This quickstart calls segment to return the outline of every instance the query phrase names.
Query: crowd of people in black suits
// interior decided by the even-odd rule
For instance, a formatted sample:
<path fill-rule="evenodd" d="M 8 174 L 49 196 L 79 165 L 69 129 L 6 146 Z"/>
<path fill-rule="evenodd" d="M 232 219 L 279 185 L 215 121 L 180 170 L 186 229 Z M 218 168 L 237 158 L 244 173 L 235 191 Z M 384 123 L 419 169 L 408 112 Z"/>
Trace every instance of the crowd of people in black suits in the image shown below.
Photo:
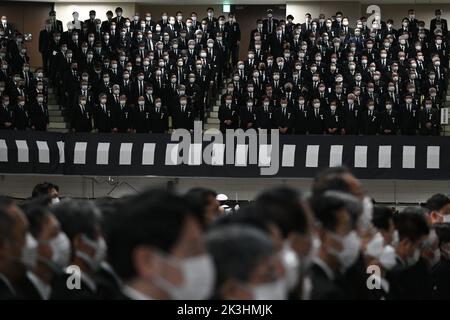
<path fill-rule="evenodd" d="M 42 55 L 43 67 L 31 74 L 23 36 L 3 17 L 0 29 L 1 59 L 0 85 L 2 104 L 0 111 L 0 128 L 8 128 L 44 130 L 48 124 L 47 93 L 49 85 L 53 87 L 74 131 L 159 133 L 178 128 L 192 129 L 194 119 L 204 120 L 221 89 L 225 89 L 218 112 L 221 130 L 243 128 L 277 129 L 283 134 L 325 134 L 440 135 L 440 110 L 444 105 L 447 87 L 448 46 L 448 27 L 440 9 L 426 28 L 426 23 L 416 18 L 414 10 L 409 10 L 399 29 L 395 29 L 393 20 L 382 20 L 378 15 L 369 26 L 365 17 L 360 18 L 351 26 L 348 18 L 341 11 L 327 19 L 323 13 L 316 18 L 306 13 L 304 23 L 297 23 L 291 14 L 284 20 L 277 20 L 269 8 L 265 19 L 258 19 L 252 31 L 246 59 L 239 60 L 241 30 L 234 14 L 215 16 L 211 7 L 203 19 L 194 12 L 187 18 L 179 10 L 174 17 L 164 13 L 156 19 L 149 13 L 126 18 L 119 6 L 114 14 L 109 10 L 104 21 L 98 18 L 95 11 L 90 11 L 88 20 L 81 21 L 76 11 L 65 29 L 53 10 L 39 35 L 39 50 Z"/>
<path fill-rule="evenodd" d="M 21 202 L 0 196 L 0 299 L 26 299 L 41 300 L 80 299 L 84 300 L 113 299 L 141 300 L 150 299 L 198 300 L 209 299 L 232 300 L 256 300 L 393 299 L 450 299 L 450 199 L 444 194 L 434 194 L 421 206 L 405 208 L 399 211 L 376 204 L 363 189 L 361 182 L 346 168 L 330 168 L 320 173 L 313 182 L 311 194 L 306 196 L 299 191 L 285 186 L 264 190 L 249 204 L 233 210 L 223 210 L 234 204 L 220 202 L 227 198 L 205 188 L 195 188 L 179 195 L 173 188 L 151 189 L 117 199 L 105 198 L 82 200 L 63 198 L 58 187 L 51 183 L 40 183 L 34 189 L 31 198 Z"/>

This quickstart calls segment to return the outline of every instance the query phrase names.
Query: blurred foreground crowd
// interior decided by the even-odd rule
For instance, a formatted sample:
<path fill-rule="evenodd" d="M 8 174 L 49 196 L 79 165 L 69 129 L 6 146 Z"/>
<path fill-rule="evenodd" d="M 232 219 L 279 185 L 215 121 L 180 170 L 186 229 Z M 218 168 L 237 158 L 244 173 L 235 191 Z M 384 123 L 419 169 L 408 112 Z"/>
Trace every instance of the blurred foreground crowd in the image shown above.
<path fill-rule="evenodd" d="M 223 196 L 204 188 L 194 188 L 182 195 L 167 189 L 151 189 L 118 199 L 104 198 L 93 200 L 60 199 L 58 185 L 43 183 L 36 186 L 30 199 L 18 202 L 6 197 L 0 198 L 0 299 L 179 299 L 265 299 L 269 300 L 286 299 L 318 300 L 327 299 L 450 299 L 450 199 L 442 194 L 433 195 L 422 206 L 405 208 L 399 212 L 375 204 L 356 177 L 344 167 L 323 170 L 315 179 L 310 192 L 305 193 L 284 186 L 263 191 L 245 207 L 223 210 L 233 204 L 223 202 Z"/>

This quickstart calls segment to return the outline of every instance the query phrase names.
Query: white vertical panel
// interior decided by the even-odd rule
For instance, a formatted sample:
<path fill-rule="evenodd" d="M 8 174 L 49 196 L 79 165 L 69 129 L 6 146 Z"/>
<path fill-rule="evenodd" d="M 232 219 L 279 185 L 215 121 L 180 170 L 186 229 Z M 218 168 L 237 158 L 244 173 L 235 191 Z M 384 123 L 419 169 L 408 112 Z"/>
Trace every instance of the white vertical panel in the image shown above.
<path fill-rule="evenodd" d="M 0 139 L 0 162 L 7 162 L 8 160 L 8 150 L 6 142 L 4 139 Z"/>
<path fill-rule="evenodd" d="M 378 167 L 381 168 L 391 168 L 391 151 L 392 147 L 390 145 L 388 146 L 379 146 L 378 163 Z"/>
<path fill-rule="evenodd" d="M 65 143 L 62 141 L 57 141 L 57 145 L 59 152 L 59 163 L 65 163 Z"/>
<path fill-rule="evenodd" d="M 18 162 L 29 162 L 29 151 L 27 143 L 25 140 L 16 140 L 16 144 L 18 153 Z"/>
<path fill-rule="evenodd" d="M 97 150 L 97 155 L 96 164 L 99 165 L 107 165 L 109 160 L 109 151 L 110 143 L 98 143 Z"/>
<path fill-rule="evenodd" d="M 428 146 L 427 149 L 427 169 L 439 169 L 440 167 L 440 146 Z"/>
<path fill-rule="evenodd" d="M 367 154 L 368 146 L 355 146 L 354 165 L 355 168 L 367 168 Z"/>
<path fill-rule="evenodd" d="M 188 165 L 200 165 L 202 161 L 202 144 L 190 144 L 189 149 L 189 154 Z"/>
<path fill-rule="evenodd" d="M 308 145 L 307 148 L 306 152 L 306 156 L 305 167 L 318 167 L 319 153 L 319 145 Z"/>
<path fill-rule="evenodd" d="M 283 144 L 282 161 L 282 167 L 294 167 L 295 161 L 295 155 L 296 145 L 291 145 L 285 144 L 284 146 Z"/>
<path fill-rule="evenodd" d="M 38 150 L 38 161 L 41 163 L 50 163 L 49 147 L 46 141 L 36 141 L 37 146 Z"/>
<path fill-rule="evenodd" d="M 330 153 L 329 166 L 332 167 L 337 167 L 342 165 L 343 147 L 343 145 L 331 145 L 330 149 Z"/>
<path fill-rule="evenodd" d="M 133 143 L 121 143 L 120 149 L 119 160 L 119 165 L 131 165 Z"/>
<path fill-rule="evenodd" d="M 165 165 L 176 165 L 180 164 L 181 160 L 178 156 L 179 149 L 179 145 L 177 144 L 168 144 L 167 143 L 166 148 Z"/>
<path fill-rule="evenodd" d="M 259 166 L 270 166 L 271 160 L 272 145 L 260 145 L 259 150 L 259 155 L 258 160 Z"/>
<path fill-rule="evenodd" d="M 223 166 L 224 164 L 224 156 L 225 144 L 214 143 L 213 146 L 212 151 L 212 155 L 211 164 L 217 166 Z"/>
<path fill-rule="evenodd" d="M 142 164 L 143 165 L 154 165 L 154 159 L 155 147 L 155 143 L 144 143 L 143 147 Z"/>
<path fill-rule="evenodd" d="M 416 147 L 414 146 L 403 146 L 402 166 L 404 168 L 415 168 L 415 155 Z"/>
<path fill-rule="evenodd" d="M 75 143 L 74 152 L 74 164 L 85 164 L 86 162 L 86 156 L 87 142 L 77 142 Z"/>
<path fill-rule="evenodd" d="M 240 144 L 236 145 L 235 164 L 235 166 L 247 166 L 248 150 L 248 145 L 244 144 Z"/>

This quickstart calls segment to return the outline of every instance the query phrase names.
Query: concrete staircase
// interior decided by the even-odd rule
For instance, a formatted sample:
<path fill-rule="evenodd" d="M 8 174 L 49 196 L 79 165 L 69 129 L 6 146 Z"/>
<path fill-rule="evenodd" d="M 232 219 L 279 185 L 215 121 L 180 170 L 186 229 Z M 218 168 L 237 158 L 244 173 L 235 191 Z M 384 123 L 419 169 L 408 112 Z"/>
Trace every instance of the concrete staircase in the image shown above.
<path fill-rule="evenodd" d="M 218 117 L 218 113 L 221 99 L 221 97 L 226 91 L 226 89 L 220 89 L 221 93 L 218 95 L 217 99 L 212 107 L 212 108 L 207 114 L 207 119 L 205 124 L 204 125 L 204 130 L 212 128 L 219 129 L 220 125 L 220 121 Z"/>
<path fill-rule="evenodd" d="M 53 88 L 48 88 L 48 99 L 49 121 L 49 125 L 47 131 L 54 132 L 65 133 L 69 131 L 69 127 L 66 121 L 60 106 L 58 104 L 56 96 Z"/>

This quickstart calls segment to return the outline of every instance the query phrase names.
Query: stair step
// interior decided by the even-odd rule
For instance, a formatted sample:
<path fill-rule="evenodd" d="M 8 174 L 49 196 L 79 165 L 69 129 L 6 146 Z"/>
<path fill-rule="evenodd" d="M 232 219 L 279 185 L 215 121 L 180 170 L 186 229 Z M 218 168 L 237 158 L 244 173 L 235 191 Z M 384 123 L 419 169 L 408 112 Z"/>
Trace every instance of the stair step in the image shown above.
<path fill-rule="evenodd" d="M 60 123 L 62 122 L 54 122 L 49 124 L 48 128 L 57 129 L 64 129 L 68 128 L 67 124 L 64 122 Z"/>
<path fill-rule="evenodd" d="M 60 123 L 65 122 L 65 120 L 63 116 L 59 115 L 54 116 L 50 115 L 49 118 L 50 122 L 53 123 Z"/>
<path fill-rule="evenodd" d="M 218 118 L 218 112 L 214 111 L 213 111 L 209 113 L 209 117 L 212 118 Z"/>
<path fill-rule="evenodd" d="M 62 116 L 62 111 L 58 109 L 59 110 L 50 110 L 49 108 L 49 115 L 50 117 L 55 116 Z"/>
<path fill-rule="evenodd" d="M 207 121 L 208 124 L 220 124 L 220 120 L 217 118 L 208 118 Z"/>
<path fill-rule="evenodd" d="M 219 110 L 219 106 L 213 106 L 212 110 L 214 111 L 212 112 L 218 112 Z"/>
<path fill-rule="evenodd" d="M 206 123 L 204 126 L 204 128 L 205 130 L 213 128 L 216 129 L 220 129 L 220 128 L 219 124 Z"/>
<path fill-rule="evenodd" d="M 59 128 L 48 128 L 47 131 L 50 132 L 65 133 L 69 132 L 69 129 L 65 128 L 67 129 Z"/>
<path fill-rule="evenodd" d="M 60 109 L 59 105 L 55 104 L 48 104 L 48 110 L 56 110 L 60 111 Z"/>

